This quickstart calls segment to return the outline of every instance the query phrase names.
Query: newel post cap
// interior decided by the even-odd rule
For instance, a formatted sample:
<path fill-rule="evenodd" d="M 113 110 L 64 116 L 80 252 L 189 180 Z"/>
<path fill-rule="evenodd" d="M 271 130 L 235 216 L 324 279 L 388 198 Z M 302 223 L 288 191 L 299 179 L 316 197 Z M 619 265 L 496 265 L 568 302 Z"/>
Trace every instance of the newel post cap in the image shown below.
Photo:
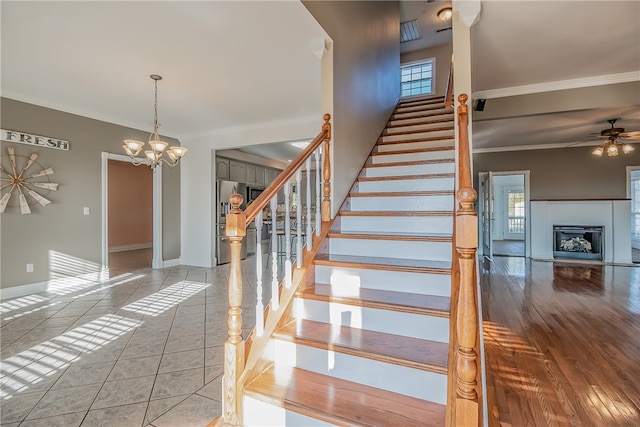
<path fill-rule="evenodd" d="M 243 238 L 246 234 L 246 214 L 239 208 L 243 201 L 243 196 L 237 193 L 231 195 L 229 199 L 232 209 L 226 217 L 226 237 L 238 237 Z"/>

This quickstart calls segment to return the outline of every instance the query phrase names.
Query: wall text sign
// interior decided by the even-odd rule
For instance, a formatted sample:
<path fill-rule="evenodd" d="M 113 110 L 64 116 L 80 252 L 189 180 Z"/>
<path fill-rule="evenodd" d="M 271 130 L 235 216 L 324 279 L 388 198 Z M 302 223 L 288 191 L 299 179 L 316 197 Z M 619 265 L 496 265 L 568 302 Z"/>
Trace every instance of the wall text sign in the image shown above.
<path fill-rule="evenodd" d="M 29 134 L 23 132 L 0 129 L 0 138 L 4 141 L 39 146 L 43 147 L 68 151 L 70 146 L 69 141 L 43 136 Z"/>

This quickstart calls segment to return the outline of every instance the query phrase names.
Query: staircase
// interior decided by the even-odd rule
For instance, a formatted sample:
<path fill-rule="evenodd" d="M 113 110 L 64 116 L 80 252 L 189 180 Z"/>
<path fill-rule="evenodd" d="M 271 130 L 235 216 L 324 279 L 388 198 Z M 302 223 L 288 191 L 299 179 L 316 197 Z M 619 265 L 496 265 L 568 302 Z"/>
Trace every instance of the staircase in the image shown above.
<path fill-rule="evenodd" d="M 400 425 L 445 426 L 449 348 L 449 329 L 454 191 L 454 110 L 445 108 L 443 99 L 434 97 L 400 102 L 330 229 L 313 262 L 314 279 L 299 286 L 287 317 L 268 341 L 268 359 L 272 360 L 260 374 L 246 382 L 243 389 L 243 425 L 368 425 L 373 426 Z"/>

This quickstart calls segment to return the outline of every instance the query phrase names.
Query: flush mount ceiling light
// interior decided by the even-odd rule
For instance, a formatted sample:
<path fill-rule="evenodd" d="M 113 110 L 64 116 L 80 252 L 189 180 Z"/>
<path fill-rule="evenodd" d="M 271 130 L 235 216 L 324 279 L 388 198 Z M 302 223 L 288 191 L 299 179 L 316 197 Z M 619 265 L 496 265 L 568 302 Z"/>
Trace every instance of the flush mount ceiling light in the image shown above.
<path fill-rule="evenodd" d="M 144 151 L 146 158 L 144 160 L 136 157 L 140 152 L 144 146 L 144 142 L 135 140 L 124 140 L 123 148 L 127 154 L 132 159 L 132 163 L 137 166 L 143 164 L 147 164 L 154 170 L 162 161 L 171 167 L 177 165 L 179 161 L 187 152 L 186 148 L 179 146 L 172 146 L 167 149 L 168 143 L 161 141 L 158 132 L 159 127 L 157 109 L 157 82 L 163 78 L 159 75 L 153 74 L 149 77 L 154 80 L 155 88 L 154 113 L 154 127 L 148 141 L 151 150 Z M 165 153 L 169 159 L 162 157 Z"/>
<path fill-rule="evenodd" d="M 452 9 L 451 7 L 447 7 L 442 9 L 437 13 L 438 18 L 444 21 L 447 21 L 451 19 L 453 14 Z"/>

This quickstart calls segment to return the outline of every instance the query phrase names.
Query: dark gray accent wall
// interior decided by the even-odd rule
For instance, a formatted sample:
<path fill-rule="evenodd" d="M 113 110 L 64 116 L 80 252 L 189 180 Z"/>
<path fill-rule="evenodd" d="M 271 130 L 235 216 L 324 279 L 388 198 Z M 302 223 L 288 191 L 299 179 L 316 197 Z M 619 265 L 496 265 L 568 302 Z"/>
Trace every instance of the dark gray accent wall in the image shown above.
<path fill-rule="evenodd" d="M 334 143 L 333 166 L 334 175 L 332 181 L 334 196 L 334 211 L 346 196 L 399 99 L 400 91 L 399 4 L 395 1 L 302 1 L 305 6 L 333 40 L 333 139 Z"/>
<path fill-rule="evenodd" d="M 1 257 L 0 287 L 4 289 L 19 285 L 39 283 L 55 278 L 99 271 L 102 253 L 102 223 L 101 152 L 123 154 L 122 143 L 123 139 L 135 139 L 147 141 L 150 131 L 138 130 L 5 98 L 1 98 L 1 129 L 21 131 L 70 141 L 70 151 L 63 151 L 26 145 L 1 142 L 0 147 L 4 165 L 7 145 L 14 146 L 18 155 L 27 156 L 34 151 L 39 154 L 38 162 L 44 167 L 53 167 L 55 173 L 50 177 L 51 181 L 59 183 L 59 190 L 46 196 L 53 202 L 43 208 L 30 200 L 33 214 L 22 215 L 16 205 L 16 196 L 12 197 L 11 204 L 4 213 L 0 215 Z M 179 167 L 163 169 L 163 256 L 166 260 L 180 258 L 180 172 Z M 26 263 L 34 263 L 33 273 L 26 273 Z M 83 215 L 83 207 L 90 207 L 90 216 Z M 180 144 L 176 139 L 163 138 L 171 144 Z"/>
<path fill-rule="evenodd" d="M 628 155 L 620 155 L 613 158 L 604 156 L 599 158 L 592 155 L 593 145 L 569 148 L 519 151 L 473 154 L 474 179 L 477 187 L 478 173 L 490 171 L 511 171 L 530 170 L 530 196 L 532 200 L 567 199 L 626 199 L 626 166 L 640 166 L 640 147 Z"/>

